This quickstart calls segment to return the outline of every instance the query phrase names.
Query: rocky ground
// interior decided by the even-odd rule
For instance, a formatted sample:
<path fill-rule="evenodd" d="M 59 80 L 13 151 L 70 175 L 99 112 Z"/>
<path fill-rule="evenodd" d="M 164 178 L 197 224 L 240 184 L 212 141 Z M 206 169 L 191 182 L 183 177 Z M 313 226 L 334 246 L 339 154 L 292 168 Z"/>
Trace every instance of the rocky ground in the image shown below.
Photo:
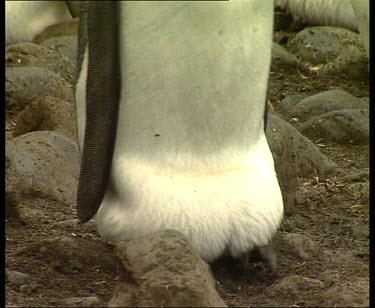
<path fill-rule="evenodd" d="M 298 34 L 282 30 L 285 20 L 278 15 L 268 95 L 270 112 L 267 135 L 275 160 L 276 167 L 284 196 L 286 214 L 280 229 L 271 244 L 278 256 L 278 274 L 273 276 L 262 263 L 252 263 L 245 269 L 233 261 L 221 260 L 211 265 L 214 285 L 227 306 L 285 306 L 302 307 L 321 306 L 350 307 L 369 306 L 369 83 L 367 69 L 367 60 L 358 35 L 347 30 L 319 27 L 302 30 Z M 75 22 L 37 38 L 38 44 L 24 43 L 7 47 L 6 90 L 6 177 L 6 298 L 7 306 L 77 306 L 82 307 L 107 305 L 118 282 L 119 264 L 111 246 L 103 242 L 96 233 L 94 223 L 78 224 L 74 204 L 79 158 L 75 137 L 74 109 L 72 88 L 74 72 L 76 40 L 75 36 L 61 36 L 60 32 L 71 35 L 76 28 Z"/>

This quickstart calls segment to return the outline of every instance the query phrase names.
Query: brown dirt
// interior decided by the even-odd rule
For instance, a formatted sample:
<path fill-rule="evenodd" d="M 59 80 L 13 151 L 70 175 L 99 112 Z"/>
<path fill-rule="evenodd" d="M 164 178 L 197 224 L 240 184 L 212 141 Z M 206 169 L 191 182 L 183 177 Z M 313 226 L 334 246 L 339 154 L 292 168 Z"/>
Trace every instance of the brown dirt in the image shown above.
<path fill-rule="evenodd" d="M 277 235 L 273 240 L 272 245 L 278 254 L 279 276 L 275 278 L 259 264 L 252 264 L 245 272 L 226 265 L 213 265 L 213 271 L 219 293 L 229 306 L 320 306 L 326 303 L 325 291 L 332 286 L 345 287 L 350 283 L 369 278 L 369 221 L 368 200 L 364 195 L 353 193 L 350 181 L 339 178 L 321 179 L 312 174 L 310 179 L 299 179 L 299 189 L 296 196 L 296 204 L 293 213 L 286 217 Z M 50 200 L 32 199 L 20 203 L 21 221 L 6 220 L 6 268 L 30 274 L 29 280 L 26 285 L 19 287 L 7 282 L 6 287 L 7 304 L 18 306 L 66 306 L 63 300 L 70 297 L 87 296 L 97 296 L 100 300 L 98 306 L 104 305 L 109 301 L 116 282 L 118 273 L 112 247 L 101 242 L 93 225 L 75 225 L 61 222 L 77 217 L 74 206 L 66 206 Z M 287 95 L 303 93 L 312 94 L 332 89 L 339 88 L 359 97 L 368 96 L 368 80 L 353 80 L 344 76 L 340 77 L 301 73 L 295 68 L 277 68 L 273 67 L 269 87 L 269 97 L 277 113 L 279 101 Z M 369 165 L 369 145 L 342 145 L 325 143 L 320 149 L 342 167 L 351 172 L 368 171 Z M 323 289 L 305 290 L 295 293 L 279 293 L 276 297 L 268 289 L 283 278 L 296 275 L 322 280 L 326 284 Z M 285 232 L 303 234 L 318 243 L 322 252 L 304 260 L 289 251 L 288 245 L 281 238 Z M 369 181 L 365 173 L 364 178 L 358 177 L 361 182 Z M 13 126 L 9 122 L 8 131 Z M 328 278 L 324 281 L 324 272 Z M 74 239 L 74 246 L 69 239 Z"/>

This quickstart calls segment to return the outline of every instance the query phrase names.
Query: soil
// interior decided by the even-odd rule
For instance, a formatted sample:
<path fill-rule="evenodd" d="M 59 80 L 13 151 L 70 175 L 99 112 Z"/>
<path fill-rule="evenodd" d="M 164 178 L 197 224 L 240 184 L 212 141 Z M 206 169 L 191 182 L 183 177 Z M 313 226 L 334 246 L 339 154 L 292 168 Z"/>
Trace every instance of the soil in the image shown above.
<path fill-rule="evenodd" d="M 271 244 L 278 255 L 278 275 L 274 276 L 259 263 L 252 264 L 244 271 L 227 264 L 215 263 L 212 267 L 218 291 L 228 306 L 274 306 L 307 307 L 327 305 L 327 290 L 333 286 L 344 288 L 352 283 L 369 279 L 369 199 L 354 193 L 351 188 L 355 181 L 367 182 L 369 166 L 369 145 L 340 145 L 332 143 L 325 143 L 320 149 L 340 166 L 348 170 L 348 174 L 358 174 L 353 179 L 335 178 L 321 179 L 312 174 L 310 178 L 300 179 L 293 213 L 285 217 L 280 229 Z M 104 306 L 109 300 L 117 280 L 118 270 L 112 247 L 102 242 L 98 236 L 92 223 L 81 225 L 75 225 L 76 213 L 73 203 L 70 207 L 47 199 L 32 199 L 23 201 L 19 206 L 22 220 L 10 219 L 6 220 L 6 269 L 29 274 L 28 282 L 20 287 L 10 283 L 6 283 L 6 300 L 8 306 L 51 306 L 62 307 L 67 305 L 65 299 L 73 297 L 96 296 L 100 299 L 96 306 Z M 355 80 L 345 76 L 322 76 L 316 73 L 302 73 L 295 67 L 273 67 L 270 77 L 268 97 L 277 113 L 279 101 L 286 96 L 293 94 L 312 94 L 338 88 L 345 90 L 358 97 L 369 96 L 369 79 Z M 322 280 L 325 286 L 320 288 L 295 292 L 279 292 L 276 296 L 270 291 L 272 286 L 284 279 L 295 275 Z M 309 256 L 304 260 L 289 251 L 289 246 L 281 238 L 287 233 L 303 234 L 319 245 L 319 251 L 308 252 Z M 11 119 L 7 119 L 7 137 L 12 129 Z M 369 305 L 368 295 L 363 300 L 363 306 Z M 73 238 L 75 244 L 70 243 Z"/>

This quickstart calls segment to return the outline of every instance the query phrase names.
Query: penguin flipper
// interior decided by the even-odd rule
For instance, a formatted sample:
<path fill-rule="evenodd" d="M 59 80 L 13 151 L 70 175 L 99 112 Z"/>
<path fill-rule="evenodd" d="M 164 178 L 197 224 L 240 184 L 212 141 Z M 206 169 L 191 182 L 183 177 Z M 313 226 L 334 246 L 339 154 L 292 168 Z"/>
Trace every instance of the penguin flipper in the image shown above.
<path fill-rule="evenodd" d="M 85 222 L 89 220 L 95 215 L 99 208 L 107 188 L 113 155 L 116 136 L 118 110 L 120 98 L 121 80 L 119 49 L 119 6 L 117 1 L 91 1 L 86 4 L 86 16 L 82 16 L 84 24 L 80 24 L 80 40 L 84 30 L 87 36 L 86 48 L 88 52 L 88 61 L 86 87 L 86 122 L 77 195 L 77 213 L 80 221 Z"/>

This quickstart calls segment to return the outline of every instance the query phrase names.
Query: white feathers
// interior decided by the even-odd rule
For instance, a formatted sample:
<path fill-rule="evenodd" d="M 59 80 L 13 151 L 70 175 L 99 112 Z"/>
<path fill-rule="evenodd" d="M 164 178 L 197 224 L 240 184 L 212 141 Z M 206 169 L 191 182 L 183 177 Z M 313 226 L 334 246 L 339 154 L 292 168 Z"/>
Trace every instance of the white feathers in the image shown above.
<path fill-rule="evenodd" d="M 281 9 L 285 10 L 291 14 L 295 20 L 299 20 L 314 25 L 322 25 L 344 27 L 353 30 L 358 30 L 358 24 L 352 7 L 351 0 L 274 0 L 275 6 L 279 6 Z"/>
<path fill-rule="evenodd" d="M 228 248 L 234 257 L 256 246 L 264 246 L 276 231 L 282 219 L 283 213 L 282 197 L 274 169 L 273 159 L 263 131 L 263 119 L 271 54 L 273 17 L 272 0 L 242 1 L 168 1 L 122 2 L 122 93 L 116 143 L 109 186 L 96 219 L 98 230 L 102 237 L 115 244 L 120 241 L 140 237 L 151 232 L 166 228 L 176 229 L 188 235 L 202 257 L 209 261 L 216 259 Z M 82 95 L 85 78 L 82 74 L 77 87 L 77 95 Z M 82 103 L 82 97 L 76 101 Z"/>
<path fill-rule="evenodd" d="M 256 143 L 248 147 L 252 149 L 246 152 L 248 163 L 243 163 L 230 169 L 220 169 L 221 165 L 217 165 L 215 172 L 209 172 L 203 165 L 200 171 L 177 171 L 165 169 L 161 166 L 143 161 L 135 157 L 123 157 L 115 159 L 110 187 L 101 206 L 96 220 L 99 233 L 105 238 L 114 244 L 124 240 L 140 237 L 163 228 L 179 230 L 190 237 L 201 256 L 208 261 L 216 259 L 228 248 L 234 257 L 256 246 L 263 246 L 268 242 L 279 226 L 283 213 L 282 199 L 268 146 L 264 136 Z M 235 162 L 229 160 L 239 154 L 228 150 L 228 166 Z M 216 162 L 215 157 L 211 157 L 213 168 Z M 187 159 L 191 159 L 190 155 L 180 155 Z"/>
<path fill-rule="evenodd" d="M 77 125 L 77 130 L 78 144 L 82 154 L 84 141 L 84 136 L 86 124 L 86 83 L 88 71 L 88 53 L 87 48 L 85 48 L 83 60 L 81 68 L 77 81 L 77 85 L 75 89 L 75 103 L 76 107 Z"/>
<path fill-rule="evenodd" d="M 6 45 L 22 42 L 29 42 L 33 40 L 35 36 L 39 34 L 49 26 L 72 18 L 66 3 L 62 1 L 6 1 L 5 6 L 6 10 L 5 14 L 6 34 Z"/>
<path fill-rule="evenodd" d="M 369 57 L 370 55 L 369 50 L 370 46 L 369 39 L 370 39 L 369 32 L 369 24 L 370 20 L 369 15 L 369 1 L 371 0 L 352 0 L 352 5 L 358 24 L 359 32 L 368 56 Z"/>

